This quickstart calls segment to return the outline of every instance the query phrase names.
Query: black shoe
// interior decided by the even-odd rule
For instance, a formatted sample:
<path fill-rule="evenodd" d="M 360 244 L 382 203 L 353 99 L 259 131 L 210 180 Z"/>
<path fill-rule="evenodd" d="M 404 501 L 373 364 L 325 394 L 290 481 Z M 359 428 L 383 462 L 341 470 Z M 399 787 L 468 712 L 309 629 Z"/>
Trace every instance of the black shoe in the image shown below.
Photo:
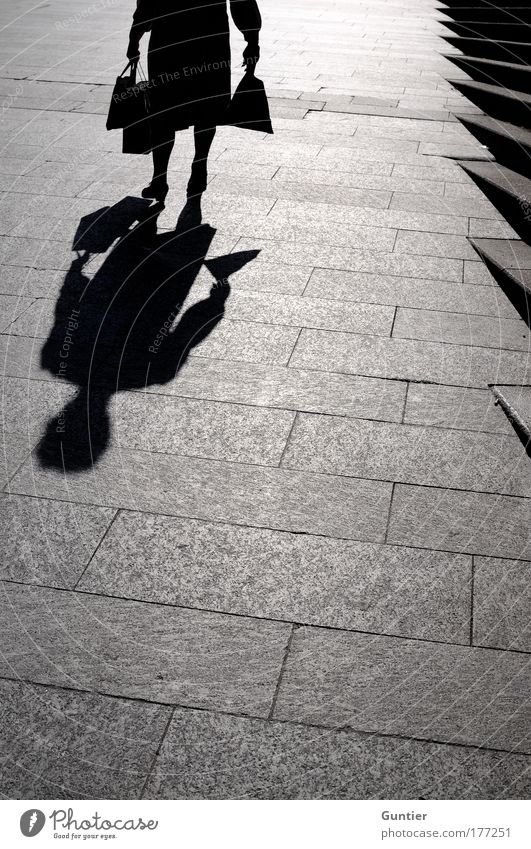
<path fill-rule="evenodd" d="M 164 203 L 169 190 L 168 183 L 160 178 L 155 178 L 149 185 L 142 190 L 141 195 L 144 198 L 157 200 L 160 203 Z"/>
<path fill-rule="evenodd" d="M 190 198 L 201 194 L 207 189 L 207 166 L 205 161 L 199 161 L 192 164 L 191 176 L 188 183 L 187 190 L 187 197 Z"/>

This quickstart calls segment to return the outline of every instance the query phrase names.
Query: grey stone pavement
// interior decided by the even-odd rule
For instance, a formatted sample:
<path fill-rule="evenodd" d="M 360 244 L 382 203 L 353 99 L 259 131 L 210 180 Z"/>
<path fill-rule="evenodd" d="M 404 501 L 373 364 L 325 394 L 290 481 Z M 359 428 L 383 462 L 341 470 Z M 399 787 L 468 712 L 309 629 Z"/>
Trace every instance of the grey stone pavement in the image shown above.
<path fill-rule="evenodd" d="M 0 792 L 5 798 L 516 798 L 528 795 L 531 540 L 530 529 L 531 464 L 488 386 L 531 382 L 528 329 L 479 261 L 466 236 L 515 237 L 511 230 L 452 158 L 489 158 L 452 114 L 477 111 L 444 81 L 459 74 L 440 54 L 448 50 L 435 0 L 260 0 L 264 19 L 260 73 L 270 93 L 275 136 L 221 129 L 214 144 L 202 219 L 216 229 L 208 257 L 254 249 L 258 257 L 232 276 L 224 319 L 193 353 L 177 377 L 163 384 L 113 395 L 110 444 L 92 470 L 73 474 L 42 466 L 35 450 L 48 423 L 75 394 L 75 387 L 44 370 L 40 360 L 81 218 L 139 192 L 150 174 L 148 159 L 120 155 L 120 134 L 104 130 L 112 81 L 121 69 L 133 0 L 52 0 L 37 6 L 29 0 L 4 0 L 0 9 L 2 49 L 0 142 L 2 427 L 3 435 Z M 172 159 L 171 192 L 159 225 L 170 232 L 182 207 L 192 148 L 191 133 L 181 133 Z M 204 267 L 185 307 L 205 297 L 214 278 Z M 104 259 L 99 255 L 84 272 L 95 273 Z"/>

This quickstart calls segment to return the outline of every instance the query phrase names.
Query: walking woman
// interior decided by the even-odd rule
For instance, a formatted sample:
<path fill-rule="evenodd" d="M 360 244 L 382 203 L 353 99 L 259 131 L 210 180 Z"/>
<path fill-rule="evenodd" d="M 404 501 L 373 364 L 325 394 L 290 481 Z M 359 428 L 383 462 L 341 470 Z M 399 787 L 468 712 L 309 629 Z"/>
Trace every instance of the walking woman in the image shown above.
<path fill-rule="evenodd" d="M 187 190 L 188 197 L 199 195 L 206 189 L 208 155 L 218 124 L 223 123 L 223 116 L 231 99 L 230 38 L 227 2 L 234 22 L 248 43 L 243 54 L 245 64 L 252 70 L 259 58 L 259 35 L 261 19 L 256 0 L 137 0 L 126 57 L 133 60 L 138 57 L 141 36 L 150 30 L 148 57 L 148 73 L 150 85 L 150 99 L 153 115 L 153 177 L 150 185 L 142 191 L 142 196 L 164 202 L 168 191 L 167 170 L 177 131 L 194 126 L 195 154 Z"/>

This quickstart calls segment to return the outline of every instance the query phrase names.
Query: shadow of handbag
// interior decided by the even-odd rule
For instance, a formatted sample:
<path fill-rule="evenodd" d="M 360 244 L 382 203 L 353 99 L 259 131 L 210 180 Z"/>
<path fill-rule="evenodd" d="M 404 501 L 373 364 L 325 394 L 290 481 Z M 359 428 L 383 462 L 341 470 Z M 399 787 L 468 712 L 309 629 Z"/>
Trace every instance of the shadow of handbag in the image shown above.
<path fill-rule="evenodd" d="M 252 72 L 247 71 L 237 87 L 228 108 L 225 118 L 224 124 L 265 133 L 273 134 L 268 101 L 263 81 L 257 78 Z"/>
<path fill-rule="evenodd" d="M 109 109 L 106 126 L 107 130 L 118 129 L 123 129 L 123 139 L 122 152 L 130 154 L 146 154 L 151 152 L 152 148 L 149 95 L 149 84 L 142 71 L 143 79 L 137 80 L 137 73 L 138 61 L 131 60 L 116 80 Z"/>

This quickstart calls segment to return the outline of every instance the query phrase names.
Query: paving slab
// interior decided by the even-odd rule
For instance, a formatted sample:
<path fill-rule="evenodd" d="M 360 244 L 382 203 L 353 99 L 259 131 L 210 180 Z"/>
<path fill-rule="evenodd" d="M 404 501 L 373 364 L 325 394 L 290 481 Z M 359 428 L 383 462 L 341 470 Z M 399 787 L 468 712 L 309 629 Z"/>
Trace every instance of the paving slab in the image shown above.
<path fill-rule="evenodd" d="M 475 252 L 465 236 L 443 234 L 436 232 L 420 233 L 404 230 L 399 230 L 394 249 L 397 253 L 416 254 L 425 254 L 447 258 L 474 259 Z"/>
<path fill-rule="evenodd" d="M 394 544 L 405 544 L 442 550 L 484 555 L 492 557 L 531 559 L 531 534 L 529 530 L 529 518 L 531 506 L 529 499 L 490 494 L 458 491 L 398 484 L 395 488 L 387 537 L 387 542 Z"/>
<path fill-rule="evenodd" d="M 518 653 L 404 640 L 340 631 L 302 627 L 296 631 L 290 648 L 274 713 L 275 718 L 331 727 L 410 736 L 418 738 L 529 753 L 529 682 L 526 670 L 528 657 Z"/>
<path fill-rule="evenodd" d="M 205 519 L 213 519 L 260 527 L 379 542 L 384 538 L 391 493 L 391 484 L 377 481 L 357 480 L 260 467 L 128 450 L 109 450 L 88 472 L 76 468 L 76 474 L 65 480 L 61 458 L 42 458 L 48 465 L 43 468 L 33 454 L 23 465 L 10 484 L 10 492 L 77 502 Z"/>
<path fill-rule="evenodd" d="M 492 646 L 497 648 L 517 650 L 531 652 L 531 627 L 529 621 L 529 605 L 531 600 L 529 576 L 530 578 L 531 563 L 520 560 L 502 560 L 493 558 L 475 557 L 474 595 L 474 625 L 473 638 L 476 645 Z"/>
<path fill-rule="evenodd" d="M 494 396 L 490 390 L 473 389 L 466 387 L 454 387 L 432 384 L 411 383 L 408 387 L 407 399 L 404 417 L 406 423 L 492 433 L 514 434 L 514 430 L 500 407 L 496 405 Z"/>
<path fill-rule="evenodd" d="M 531 379 L 531 361 L 527 353 L 411 340 L 388 339 L 349 334 L 303 329 L 289 363 L 291 367 L 332 371 L 376 377 L 437 383 L 449 385 L 482 388 L 491 383 L 527 384 Z"/>
<path fill-rule="evenodd" d="M 509 319 L 429 310 L 411 309 L 399 307 L 393 328 L 393 337 L 424 340 L 459 345 L 471 345 L 497 349 L 529 351 L 531 346 L 528 326 L 521 318 Z"/>
<path fill-rule="evenodd" d="M 470 633 L 471 558 L 405 548 L 326 539 L 310 535 L 298 535 L 135 513 L 122 511 L 93 558 L 78 587 L 93 593 L 321 625 L 468 643 Z"/>
<path fill-rule="evenodd" d="M 117 423 L 109 444 L 122 447 L 193 457 L 200 457 L 259 465 L 278 466 L 294 421 L 294 412 L 241 405 L 136 393 L 121 393 L 112 399 L 110 406 L 110 419 Z"/>
<path fill-rule="evenodd" d="M 289 265 L 311 265 L 315 267 L 407 277 L 415 277 L 427 279 L 461 282 L 463 278 L 463 263 L 460 259 L 437 257 L 426 255 L 412 255 L 404 253 L 391 253 L 384 251 L 357 250 L 318 244 L 306 245 L 303 249 L 292 243 L 280 240 L 274 242 L 257 239 L 240 238 L 236 247 L 237 251 L 261 250 L 261 261 L 277 262 Z"/>
<path fill-rule="evenodd" d="M 434 280 L 341 271 L 331 269 L 315 268 L 304 292 L 304 296 L 336 299 L 342 302 L 353 302 L 387 304 L 419 310 L 432 310 L 469 315 L 489 315 L 515 319 L 519 314 L 501 290 L 494 286 L 480 287 Z M 472 344 L 477 344 L 471 330 Z"/>
<path fill-rule="evenodd" d="M 164 606 L 157 606 L 65 591 L 2 583 L 2 631 L 3 657 L 0 667 L 0 674 L 43 684 L 50 684 L 83 690 L 98 690 L 104 694 L 140 699 L 147 701 L 208 707 L 258 716 L 269 714 L 290 630 L 290 625 Z"/>
<path fill-rule="evenodd" d="M 281 465 L 286 468 L 400 482 L 485 492 L 494 492 L 531 497 L 531 465 L 526 462 L 525 446 L 512 436 L 489 434 L 451 429 L 391 424 L 300 413 L 297 417 Z"/>
<path fill-rule="evenodd" d="M 163 706 L 8 680 L 0 680 L 1 707 L 0 740 L 0 793 L 7 799 L 114 799 L 139 798 L 171 715 L 171 708 Z"/>
<path fill-rule="evenodd" d="M 0 575 L 2 579 L 25 583 L 41 584 L 64 588 L 73 588 L 83 572 L 110 525 L 115 514 L 112 509 L 68 504 L 48 500 L 2 495 L 0 497 L 0 520 L 3 543 L 0 561 Z"/>
<path fill-rule="evenodd" d="M 529 792 L 528 761 L 525 755 L 500 753 L 473 748 L 361 734 L 350 731 L 334 731 L 278 722 L 266 723 L 259 720 L 219 715 L 203 711 L 183 711 L 178 709 L 175 713 L 145 791 L 145 798 L 238 799 L 325 799 L 512 798 L 525 798 Z"/>

